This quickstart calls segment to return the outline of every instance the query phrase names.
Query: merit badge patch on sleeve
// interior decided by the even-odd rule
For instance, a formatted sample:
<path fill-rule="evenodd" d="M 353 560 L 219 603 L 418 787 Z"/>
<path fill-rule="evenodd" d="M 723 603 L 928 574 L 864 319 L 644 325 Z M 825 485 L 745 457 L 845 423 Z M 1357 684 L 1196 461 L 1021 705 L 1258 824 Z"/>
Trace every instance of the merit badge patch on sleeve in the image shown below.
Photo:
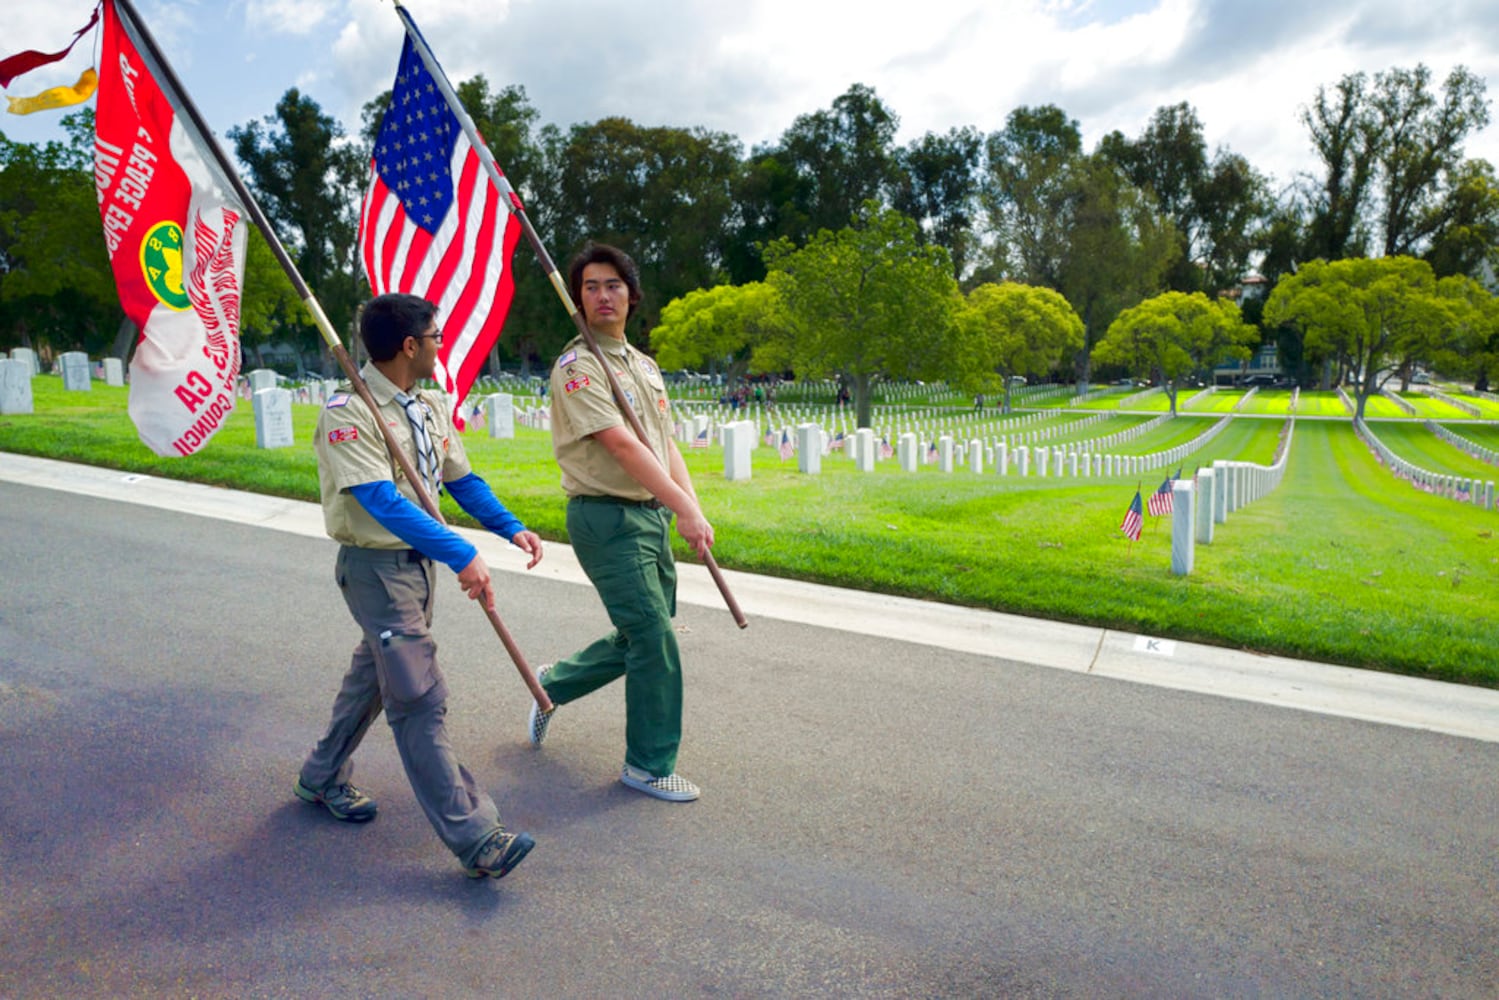
<path fill-rule="evenodd" d="M 569 381 L 564 384 L 564 389 L 567 394 L 571 394 L 590 385 L 590 381 L 588 375 L 582 375 Z"/>
<path fill-rule="evenodd" d="M 332 444 L 338 444 L 351 441 L 356 441 L 358 438 L 358 429 L 353 426 L 348 426 L 331 429 L 328 434 L 328 441 Z"/>

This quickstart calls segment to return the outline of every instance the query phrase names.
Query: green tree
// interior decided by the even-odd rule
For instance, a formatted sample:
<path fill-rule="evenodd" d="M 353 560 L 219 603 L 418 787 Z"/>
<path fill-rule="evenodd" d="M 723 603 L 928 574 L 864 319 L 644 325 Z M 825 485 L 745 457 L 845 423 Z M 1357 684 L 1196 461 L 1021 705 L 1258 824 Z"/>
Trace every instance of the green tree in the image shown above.
<path fill-rule="evenodd" d="M 986 172 L 979 192 L 991 235 L 994 256 L 992 273 L 1030 284 L 1060 289 L 1062 271 L 1070 250 L 1071 209 L 1076 193 L 1075 177 L 1082 158 L 1079 124 L 1054 105 L 1016 108 L 1008 117 L 1006 127 L 986 139 Z"/>
<path fill-rule="evenodd" d="M 1455 309 L 1437 295 L 1435 275 L 1427 262 L 1407 256 L 1375 259 L 1353 258 L 1330 262 L 1315 260 L 1303 265 L 1296 274 L 1282 279 L 1266 303 L 1266 323 L 1294 325 L 1303 330 L 1308 350 L 1333 354 L 1347 361 L 1356 380 L 1356 420 L 1364 417 L 1368 397 L 1380 391 L 1391 377 L 1414 358 L 1426 360 L 1434 336 L 1456 336 L 1460 333 Z"/>
<path fill-rule="evenodd" d="M 1465 275 L 1458 274 L 1440 278 L 1437 283 L 1437 294 L 1451 303 L 1456 324 L 1455 336 L 1441 345 L 1438 352 L 1429 359 L 1432 366 L 1440 371 L 1472 377 L 1476 391 L 1488 391 L 1491 373 L 1499 371 L 1499 298 L 1477 281 Z"/>
<path fill-rule="evenodd" d="M 247 227 L 247 236 L 240 338 L 243 352 L 258 354 L 259 347 L 279 340 L 298 344 L 318 335 L 308 310 L 259 229 L 252 225 Z"/>
<path fill-rule="evenodd" d="M 782 239 L 766 248 L 767 281 L 779 294 L 785 306 L 789 357 L 799 377 L 843 377 L 852 384 L 858 427 L 870 427 L 872 387 L 877 378 L 926 378 L 950 370 L 951 320 L 960 301 L 949 258 L 944 248 L 921 244 L 913 220 L 868 201 L 852 225 L 836 231 L 823 230 L 801 249 Z"/>
<path fill-rule="evenodd" d="M 1075 377 L 1082 392 L 1090 376 L 1091 349 L 1120 311 L 1159 291 L 1178 250 L 1176 230 L 1161 216 L 1154 199 L 1134 186 L 1106 155 L 1082 155 L 1078 125 L 1055 106 L 1016 109 L 1008 118 L 1006 128 L 987 140 L 987 173 L 981 196 L 989 218 L 994 255 L 993 274 L 1061 291 L 1084 322 L 1085 341 L 1074 357 Z"/>
<path fill-rule="evenodd" d="M 343 125 L 324 113 L 315 101 L 292 88 L 278 102 L 274 115 L 227 131 L 237 157 L 247 170 L 246 182 L 335 329 L 348 342 L 352 335 L 355 310 L 368 292 L 356 259 L 358 212 L 368 174 L 369 150 L 345 142 Z M 300 351 L 325 347 L 308 333 L 296 345 Z M 324 352 L 325 371 L 333 364 Z"/>
<path fill-rule="evenodd" d="M 1259 338 L 1257 329 L 1243 322 L 1237 305 L 1224 299 L 1210 299 L 1201 292 L 1187 293 L 1173 291 L 1160 294 L 1120 313 L 1094 351 L 1094 363 L 1122 367 L 1137 375 L 1158 381 L 1167 394 L 1172 415 L 1176 415 L 1179 387 L 1184 379 L 1228 359 L 1247 360 Z"/>
<path fill-rule="evenodd" d="M 85 108 L 64 118 L 70 141 L 36 145 L 11 142 L 0 133 L 0 294 L 0 344 L 38 348 L 49 347 L 56 352 L 77 349 L 96 356 L 110 352 L 126 358 L 132 342 L 117 297 L 103 237 L 92 172 L 93 109 Z"/>
<path fill-rule="evenodd" d="M 1440 98 L 1430 91 L 1430 69 L 1420 64 L 1413 70 L 1395 68 L 1376 76 L 1376 89 L 1371 100 L 1380 132 L 1377 159 L 1379 182 L 1379 229 L 1383 237 L 1383 256 L 1411 255 L 1425 250 L 1449 213 L 1450 179 L 1462 164 L 1462 143 L 1468 135 L 1484 128 L 1490 122 L 1484 80 L 1460 65 L 1444 81 Z"/>
<path fill-rule="evenodd" d="M 956 318 L 955 369 L 962 374 L 956 381 L 967 392 L 1002 393 L 1002 412 L 1011 413 L 1011 385 L 1014 376 L 1049 372 L 1084 344 L 1084 325 L 1067 300 L 1054 290 L 1011 282 L 986 283 L 970 291 Z"/>
<path fill-rule="evenodd" d="M 751 371 L 779 370 L 784 363 L 774 341 L 786 325 L 778 295 L 769 284 L 757 282 L 741 286 L 722 285 L 709 289 L 699 289 L 673 300 L 662 309 L 660 324 L 651 331 L 650 342 L 659 364 L 666 369 L 697 368 L 709 363 L 722 366 L 731 384 Z"/>
<path fill-rule="evenodd" d="M 1419 64 L 1415 69 L 1395 68 L 1375 75 L 1372 84 L 1363 73 L 1346 74 L 1331 92 L 1321 86 L 1302 118 L 1325 170 L 1320 180 L 1308 178 L 1302 189 L 1309 215 L 1302 258 L 1342 259 L 1377 250 L 1388 256 L 1423 254 L 1453 225 L 1454 215 L 1472 207 L 1471 192 L 1462 190 L 1471 173 L 1463 164 L 1462 142 L 1490 122 L 1484 81 L 1460 65 L 1443 82 L 1441 94 L 1433 93 L 1429 68 Z"/>
<path fill-rule="evenodd" d="M 571 253 L 589 239 L 616 244 L 630 254 L 640 267 L 644 296 L 638 308 L 641 332 L 648 335 L 658 321 L 661 305 L 694 289 L 719 284 L 725 276 L 725 256 L 733 210 L 732 187 L 739 166 L 740 144 L 731 136 L 699 129 L 645 128 L 623 118 L 607 118 L 589 125 L 574 126 L 562 145 L 549 148 L 549 153 L 558 157 L 556 170 L 560 181 L 556 207 L 550 210 L 556 244 Z"/>
<path fill-rule="evenodd" d="M 1499 270 L 1499 182 L 1492 166 L 1486 160 L 1467 160 L 1454 172 L 1446 204 L 1447 210 L 1424 256 L 1439 277 L 1454 275 L 1472 275 Z"/>
<path fill-rule="evenodd" d="M 1161 213 L 1177 230 L 1178 251 L 1166 277 L 1168 287 L 1180 291 L 1204 291 L 1213 296 L 1236 285 L 1247 269 L 1250 256 L 1256 248 L 1258 232 L 1270 210 L 1267 181 L 1243 157 L 1221 150 L 1210 160 L 1200 120 L 1189 103 L 1159 108 L 1138 140 L 1130 141 L 1115 131 L 1101 141 L 1098 153 L 1121 168 L 1132 184 L 1154 196 Z"/>
<path fill-rule="evenodd" d="M 977 240 L 975 221 L 978 208 L 979 165 L 984 142 L 979 132 L 970 127 L 950 130 L 945 136 L 930 132 L 897 152 L 891 203 L 894 209 L 916 220 L 920 238 L 946 248 L 953 262 L 954 276 L 961 282 L 970 268 Z"/>
<path fill-rule="evenodd" d="M 753 258 L 774 240 L 785 239 L 800 245 L 822 229 L 835 231 L 849 226 L 865 201 L 874 200 L 884 205 L 898 174 L 894 139 L 900 120 L 870 87 L 855 83 L 828 108 L 797 117 L 775 145 L 756 149 L 741 169 L 734 193 L 741 221 L 729 263 L 735 281 L 757 280 L 763 276 L 763 253 L 757 262 Z"/>

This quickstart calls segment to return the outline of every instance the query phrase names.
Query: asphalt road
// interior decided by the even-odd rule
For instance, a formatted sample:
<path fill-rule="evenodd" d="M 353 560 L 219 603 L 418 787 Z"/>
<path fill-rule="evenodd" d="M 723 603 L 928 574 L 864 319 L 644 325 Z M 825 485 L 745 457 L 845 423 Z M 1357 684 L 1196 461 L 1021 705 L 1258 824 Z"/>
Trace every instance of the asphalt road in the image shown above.
<path fill-rule="evenodd" d="M 496 798 L 506 823 L 536 836 L 536 851 L 502 882 L 466 880 L 419 813 L 382 722 L 357 755 L 356 781 L 381 803 L 377 821 L 343 826 L 289 793 L 301 757 L 319 734 L 356 633 L 331 581 L 331 541 L 0 481 L 0 997 L 146 996 L 719 997 L 1493 997 L 1499 994 L 1499 743 L 1194 693 L 764 617 L 740 633 L 721 609 L 684 604 L 678 619 L 687 667 L 686 735 L 679 769 L 705 789 L 699 803 L 662 804 L 621 787 L 623 696 L 619 685 L 559 710 L 543 751 L 525 745 L 526 693 L 485 620 L 444 572 L 435 629 L 452 692 L 449 730 L 459 754 Z M 534 664 L 571 651 L 607 627 L 591 588 L 539 575 L 504 575 L 500 612 Z"/>

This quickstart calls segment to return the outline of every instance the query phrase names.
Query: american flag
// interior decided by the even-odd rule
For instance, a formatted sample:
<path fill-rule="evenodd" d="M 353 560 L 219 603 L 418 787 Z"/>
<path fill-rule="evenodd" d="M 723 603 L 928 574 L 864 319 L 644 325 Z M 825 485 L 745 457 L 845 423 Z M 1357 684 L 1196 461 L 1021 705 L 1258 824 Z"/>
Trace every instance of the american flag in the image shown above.
<path fill-rule="evenodd" d="M 779 456 L 782 461 L 788 460 L 794 453 L 794 446 L 787 430 L 783 429 L 779 446 Z"/>
<path fill-rule="evenodd" d="M 705 426 L 697 435 L 693 440 L 691 444 L 692 448 L 701 448 L 706 449 L 709 445 L 709 431 Z"/>
<path fill-rule="evenodd" d="M 373 150 L 369 189 L 360 212 L 359 245 L 363 268 L 375 295 L 400 292 L 422 296 L 435 304 L 444 339 L 438 350 L 438 379 L 452 400 L 455 426 L 464 427 L 462 403 L 500 333 L 514 293 L 511 257 L 522 232 L 521 223 L 484 171 L 480 159 L 407 34 L 391 99 Z"/>
<path fill-rule="evenodd" d="M 1119 530 L 1132 541 L 1139 539 L 1143 522 L 1143 517 L 1141 493 L 1137 490 L 1122 522 Z"/>
<path fill-rule="evenodd" d="M 887 438 L 882 437 L 879 448 L 880 455 L 881 459 L 889 459 L 893 457 L 894 451 Z"/>
<path fill-rule="evenodd" d="M 1161 485 L 1148 499 L 1147 508 L 1151 516 L 1159 517 L 1164 514 L 1173 513 L 1173 499 L 1172 478 L 1168 476 Z"/>
<path fill-rule="evenodd" d="M 839 451 L 843 450 L 845 439 L 844 431 L 840 431 L 831 439 L 829 447 L 831 451 Z"/>

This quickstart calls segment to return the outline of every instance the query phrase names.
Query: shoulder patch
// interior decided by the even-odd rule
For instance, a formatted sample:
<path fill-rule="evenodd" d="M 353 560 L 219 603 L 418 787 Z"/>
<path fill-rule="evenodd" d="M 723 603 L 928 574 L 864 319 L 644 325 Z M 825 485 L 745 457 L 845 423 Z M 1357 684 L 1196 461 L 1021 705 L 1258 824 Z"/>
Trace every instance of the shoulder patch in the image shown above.
<path fill-rule="evenodd" d="M 590 378 L 586 375 L 581 375 L 569 381 L 564 384 L 564 389 L 567 394 L 571 394 L 590 385 Z"/>
<path fill-rule="evenodd" d="M 345 406 L 349 402 L 351 398 L 349 394 L 340 392 L 330 396 L 326 403 L 325 408 L 333 408 Z"/>
<path fill-rule="evenodd" d="M 351 441 L 356 441 L 358 438 L 358 429 L 353 426 L 348 426 L 331 429 L 328 433 L 328 441 L 332 444 L 338 444 Z"/>
<path fill-rule="evenodd" d="M 564 367 L 576 361 L 578 353 L 574 350 L 567 352 L 558 359 L 557 363 L 557 367 Z"/>

